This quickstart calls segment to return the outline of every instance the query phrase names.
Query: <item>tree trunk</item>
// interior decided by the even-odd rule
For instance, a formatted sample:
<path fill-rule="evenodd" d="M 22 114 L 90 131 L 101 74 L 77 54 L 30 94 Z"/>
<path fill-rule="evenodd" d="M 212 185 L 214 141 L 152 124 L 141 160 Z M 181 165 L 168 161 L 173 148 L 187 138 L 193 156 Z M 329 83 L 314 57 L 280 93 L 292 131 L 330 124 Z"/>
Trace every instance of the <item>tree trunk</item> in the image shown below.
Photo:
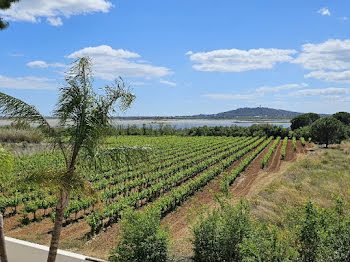
<path fill-rule="evenodd" d="M 0 261 L 3 262 L 8 262 L 6 250 L 5 246 L 5 242 L 3 226 L 3 217 L 1 213 L 0 214 Z"/>
<path fill-rule="evenodd" d="M 62 224 L 65 210 L 68 204 L 69 198 L 69 196 L 67 192 L 61 189 L 60 191 L 60 195 L 57 203 L 55 219 L 54 228 L 52 234 L 52 235 L 48 257 L 47 262 L 55 262 L 59 243 L 60 236 L 62 228 Z"/>

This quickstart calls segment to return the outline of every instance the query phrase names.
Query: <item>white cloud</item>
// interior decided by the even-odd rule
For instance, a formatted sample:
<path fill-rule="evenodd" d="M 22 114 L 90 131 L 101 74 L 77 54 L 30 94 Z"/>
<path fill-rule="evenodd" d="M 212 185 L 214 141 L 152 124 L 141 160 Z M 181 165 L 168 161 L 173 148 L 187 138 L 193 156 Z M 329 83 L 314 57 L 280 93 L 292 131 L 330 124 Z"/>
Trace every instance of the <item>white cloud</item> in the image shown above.
<path fill-rule="evenodd" d="M 255 99 L 255 98 L 263 96 L 263 94 L 253 93 L 255 94 L 206 94 L 201 96 L 217 100 L 248 100 Z"/>
<path fill-rule="evenodd" d="M 43 68 L 54 67 L 58 67 L 62 68 L 66 67 L 66 65 L 59 63 L 55 63 L 49 64 L 44 61 L 36 60 L 38 61 L 32 61 L 26 64 L 28 67 L 37 68 Z"/>
<path fill-rule="evenodd" d="M 317 12 L 318 13 L 324 16 L 331 16 L 331 14 L 329 10 L 329 9 L 324 7 L 324 8 L 319 9 Z"/>
<path fill-rule="evenodd" d="M 198 64 L 193 65 L 193 68 L 199 71 L 224 72 L 241 72 L 251 70 L 272 68 L 277 62 L 287 62 L 293 59 L 290 55 L 295 54 L 296 50 L 280 49 L 266 49 L 262 48 L 258 49 L 243 50 L 235 49 L 224 49 L 205 52 L 194 53 L 190 51 L 185 54 L 190 56 L 190 60 Z"/>
<path fill-rule="evenodd" d="M 171 86 L 174 86 L 178 85 L 174 82 L 169 81 L 161 79 L 160 82 L 162 84 L 163 84 Z"/>
<path fill-rule="evenodd" d="M 1 10 L 0 14 L 4 16 L 5 19 L 15 21 L 25 21 L 35 23 L 41 22 L 41 18 L 46 18 L 48 22 L 52 25 L 57 26 L 62 25 L 61 17 L 68 18 L 73 15 L 86 14 L 97 12 L 102 12 L 107 13 L 112 6 L 112 3 L 106 0 L 36 0 L 24 0 L 17 3 L 12 4 L 11 8 L 7 10 Z"/>
<path fill-rule="evenodd" d="M 0 75 L 0 88 L 13 89 L 28 89 L 49 90 L 53 90 L 57 88 L 57 84 L 55 83 L 53 79 L 43 78 L 30 76 L 26 77 L 21 77 L 13 78 Z"/>
<path fill-rule="evenodd" d="M 138 86 L 145 85 L 145 82 L 139 81 L 133 81 L 135 82 L 130 82 L 130 85 L 133 86 Z"/>
<path fill-rule="evenodd" d="M 172 74 L 171 70 L 165 67 L 155 66 L 150 64 L 140 63 L 136 61 L 132 60 L 132 58 L 140 58 L 141 56 L 136 53 L 121 49 L 116 50 L 110 47 L 105 45 L 94 47 L 88 47 L 75 52 L 67 56 L 67 57 L 72 59 L 77 58 L 84 56 L 88 56 L 92 58 L 95 76 L 105 80 L 112 80 L 120 76 L 124 77 L 147 78 L 154 78 L 161 77 Z"/>
<path fill-rule="evenodd" d="M 300 96 L 321 96 L 326 97 L 338 95 L 348 94 L 350 93 L 350 89 L 344 88 L 336 88 L 330 87 L 332 88 L 316 89 L 306 89 L 300 90 L 290 94 L 291 95 L 299 97 Z"/>
<path fill-rule="evenodd" d="M 291 63 L 300 63 L 304 68 L 313 70 L 314 69 L 344 70 L 350 68 L 350 40 L 331 39 L 319 44 L 304 44 L 302 47 L 303 52 Z"/>
<path fill-rule="evenodd" d="M 88 47 L 75 52 L 67 56 L 69 58 L 77 58 L 85 56 L 97 57 L 98 56 L 109 56 L 119 58 L 125 58 L 123 59 L 130 58 L 137 58 L 141 57 L 139 54 L 125 50 L 121 49 L 115 50 L 109 46 L 105 45 L 100 45 L 102 46 L 92 47 Z"/>
<path fill-rule="evenodd" d="M 305 78 L 313 78 L 326 81 L 328 82 L 343 83 L 350 83 L 350 70 L 342 71 L 328 71 L 319 70 L 321 71 L 316 71 L 308 73 L 309 74 L 304 75 Z"/>
<path fill-rule="evenodd" d="M 56 26 L 62 26 L 63 24 L 62 19 L 59 17 L 48 17 L 47 20 L 51 25 Z"/>
<path fill-rule="evenodd" d="M 28 65 L 26 66 L 31 67 L 46 68 L 48 67 L 48 64 L 46 62 L 42 61 L 33 61 L 26 64 Z"/>
<path fill-rule="evenodd" d="M 284 90 L 296 89 L 304 87 L 306 87 L 309 85 L 306 83 L 303 83 L 299 84 L 288 84 L 277 86 L 263 86 L 255 90 L 259 92 L 264 92 L 268 91 L 277 92 Z"/>

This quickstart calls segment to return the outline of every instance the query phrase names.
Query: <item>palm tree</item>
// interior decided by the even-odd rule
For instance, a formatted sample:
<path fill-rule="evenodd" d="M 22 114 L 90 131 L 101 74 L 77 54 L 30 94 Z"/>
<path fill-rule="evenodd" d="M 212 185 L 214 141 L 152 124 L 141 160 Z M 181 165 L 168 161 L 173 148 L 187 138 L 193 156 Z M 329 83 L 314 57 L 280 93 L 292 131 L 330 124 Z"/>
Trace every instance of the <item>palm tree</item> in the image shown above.
<path fill-rule="evenodd" d="M 99 155 L 102 139 L 110 125 L 112 114 L 117 106 L 119 110 L 123 111 L 129 108 L 135 97 L 125 85 L 122 79 L 116 80 L 114 85 L 104 87 L 105 95 L 97 95 L 93 90 L 92 85 L 91 60 L 86 56 L 75 61 L 67 72 L 65 78 L 66 86 L 59 89 L 60 95 L 54 111 L 53 116 L 59 119 L 59 128 L 52 128 L 45 117 L 34 107 L 18 99 L 0 92 L 0 113 L 9 118 L 22 119 L 38 124 L 42 131 L 50 140 L 53 145 L 58 147 L 64 158 L 65 162 L 65 169 L 61 171 L 43 170 L 39 172 L 30 173 L 29 180 L 33 181 L 38 184 L 49 186 L 55 185 L 58 189 L 58 199 L 56 209 L 54 225 L 48 258 L 47 262 L 54 262 L 56 257 L 64 217 L 64 213 L 70 199 L 70 195 L 74 190 L 85 191 L 88 189 L 87 183 L 76 168 L 79 167 L 78 157 L 88 156 L 94 159 Z M 133 148 L 129 153 L 140 152 L 140 150 Z M 115 153 L 119 150 L 111 150 L 110 155 L 111 151 Z M 107 152 L 104 148 L 101 152 Z"/>

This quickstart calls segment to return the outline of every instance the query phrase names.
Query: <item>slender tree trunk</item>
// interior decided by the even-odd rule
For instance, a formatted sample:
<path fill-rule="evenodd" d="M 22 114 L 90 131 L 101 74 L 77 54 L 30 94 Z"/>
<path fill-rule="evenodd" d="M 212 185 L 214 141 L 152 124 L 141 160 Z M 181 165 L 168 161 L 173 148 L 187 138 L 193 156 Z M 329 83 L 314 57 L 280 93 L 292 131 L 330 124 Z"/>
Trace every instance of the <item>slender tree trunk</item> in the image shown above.
<path fill-rule="evenodd" d="M 3 262 L 8 262 L 6 250 L 5 243 L 4 233 L 3 226 L 3 217 L 1 213 L 0 214 L 0 261 Z"/>
<path fill-rule="evenodd" d="M 62 224 L 65 210 L 68 204 L 69 198 L 69 193 L 61 189 L 59 198 L 57 203 L 55 219 L 54 228 L 52 234 L 52 235 L 48 257 L 47 262 L 55 262 L 59 243 L 60 236 L 62 228 Z"/>

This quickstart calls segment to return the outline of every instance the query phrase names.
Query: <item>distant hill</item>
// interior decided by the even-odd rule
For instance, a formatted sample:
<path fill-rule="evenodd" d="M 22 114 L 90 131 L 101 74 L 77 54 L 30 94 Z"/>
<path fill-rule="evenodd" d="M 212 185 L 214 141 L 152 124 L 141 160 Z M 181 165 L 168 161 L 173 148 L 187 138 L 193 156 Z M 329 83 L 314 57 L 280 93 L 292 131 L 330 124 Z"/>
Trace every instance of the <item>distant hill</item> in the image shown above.
<path fill-rule="evenodd" d="M 228 111 L 215 114 L 204 114 L 185 116 L 139 116 L 117 117 L 123 119 L 243 119 L 250 119 L 248 120 L 255 119 L 290 119 L 294 117 L 304 113 L 290 111 L 286 110 L 276 109 L 264 107 L 260 107 L 252 108 L 247 107 L 243 108 L 240 108 L 233 110 Z M 328 116 L 325 114 L 320 114 L 320 116 Z"/>
<path fill-rule="evenodd" d="M 241 108 L 224 112 L 215 114 L 203 115 L 204 114 L 198 115 L 193 116 L 191 117 L 198 118 L 285 118 L 289 119 L 301 114 L 303 113 L 284 110 L 279 109 L 275 109 L 264 107 L 260 107 L 252 108 L 244 107 L 246 108 Z"/>

